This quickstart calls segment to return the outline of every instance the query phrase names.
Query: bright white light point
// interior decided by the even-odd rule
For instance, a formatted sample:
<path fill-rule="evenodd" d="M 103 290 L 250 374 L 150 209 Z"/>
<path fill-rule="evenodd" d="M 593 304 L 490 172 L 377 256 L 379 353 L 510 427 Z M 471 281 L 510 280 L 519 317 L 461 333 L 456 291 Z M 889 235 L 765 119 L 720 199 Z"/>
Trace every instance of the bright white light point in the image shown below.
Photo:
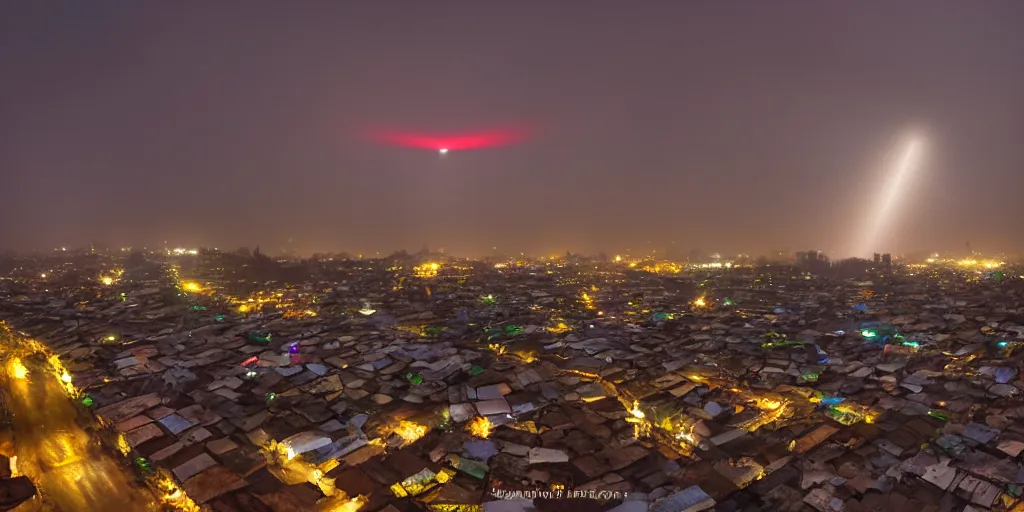
<path fill-rule="evenodd" d="M 886 250 L 878 246 L 887 225 L 892 219 L 897 200 L 904 188 L 906 182 L 916 167 L 923 150 L 924 141 L 919 137 L 913 137 L 905 143 L 902 153 L 893 170 L 891 180 L 881 192 L 878 205 L 865 236 L 863 244 L 858 252 L 863 256 L 867 256 L 876 251 L 881 252 Z"/>
<path fill-rule="evenodd" d="M 442 155 L 447 153 L 448 151 L 448 149 L 446 148 L 441 148 L 440 150 L 439 148 L 439 153 L 442 154 Z"/>

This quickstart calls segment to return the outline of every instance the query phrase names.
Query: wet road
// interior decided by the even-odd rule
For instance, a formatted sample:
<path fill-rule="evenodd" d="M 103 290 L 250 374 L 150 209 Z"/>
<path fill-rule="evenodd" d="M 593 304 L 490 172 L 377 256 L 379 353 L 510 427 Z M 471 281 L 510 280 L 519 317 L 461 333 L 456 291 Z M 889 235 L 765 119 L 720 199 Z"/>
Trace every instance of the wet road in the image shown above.
<path fill-rule="evenodd" d="M 19 369 L 15 359 L 8 357 L 0 374 L 0 389 L 10 413 L 18 470 L 34 482 L 42 498 L 38 496 L 14 509 L 19 512 L 40 511 L 80 512 L 95 511 L 137 512 L 155 510 L 153 496 L 148 490 L 137 485 L 124 465 L 109 454 L 78 424 L 79 412 L 77 406 L 65 392 L 59 380 L 50 372 L 44 357 L 40 355 L 22 356 Z M 3 339 L 3 349 L 10 350 L 9 339 Z"/>

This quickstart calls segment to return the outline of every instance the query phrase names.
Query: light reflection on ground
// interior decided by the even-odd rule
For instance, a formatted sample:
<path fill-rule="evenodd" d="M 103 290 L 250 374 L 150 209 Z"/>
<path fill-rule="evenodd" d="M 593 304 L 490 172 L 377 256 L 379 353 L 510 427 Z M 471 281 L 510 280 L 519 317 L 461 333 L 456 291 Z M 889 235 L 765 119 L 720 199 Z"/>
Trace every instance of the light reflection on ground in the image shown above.
<path fill-rule="evenodd" d="M 10 413 L 15 451 L 18 457 L 18 470 L 33 481 L 41 495 L 19 506 L 15 511 L 56 511 L 69 512 L 106 511 L 129 512 L 154 510 L 152 494 L 138 486 L 123 464 L 106 454 L 100 445 L 77 423 L 78 411 L 57 379 L 52 378 L 47 372 L 45 359 L 38 356 L 28 356 L 21 359 L 29 373 L 19 380 L 7 370 L 0 375 L 0 387 Z"/>

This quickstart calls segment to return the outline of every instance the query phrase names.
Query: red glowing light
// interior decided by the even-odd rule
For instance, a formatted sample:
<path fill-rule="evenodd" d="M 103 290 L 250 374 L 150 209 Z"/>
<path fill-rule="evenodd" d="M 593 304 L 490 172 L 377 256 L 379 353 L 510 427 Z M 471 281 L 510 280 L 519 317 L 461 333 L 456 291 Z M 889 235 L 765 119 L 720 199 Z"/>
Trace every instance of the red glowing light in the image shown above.
<path fill-rule="evenodd" d="M 252 364 L 255 364 L 259 362 L 258 356 L 253 356 L 241 363 L 241 366 L 248 366 Z"/>
<path fill-rule="evenodd" d="M 419 149 L 428 149 L 442 152 L 464 150 L 505 147 L 529 139 L 529 131 L 521 127 L 511 127 L 470 133 L 448 134 L 426 134 L 378 129 L 371 129 L 369 133 L 371 140 L 388 145 Z"/>

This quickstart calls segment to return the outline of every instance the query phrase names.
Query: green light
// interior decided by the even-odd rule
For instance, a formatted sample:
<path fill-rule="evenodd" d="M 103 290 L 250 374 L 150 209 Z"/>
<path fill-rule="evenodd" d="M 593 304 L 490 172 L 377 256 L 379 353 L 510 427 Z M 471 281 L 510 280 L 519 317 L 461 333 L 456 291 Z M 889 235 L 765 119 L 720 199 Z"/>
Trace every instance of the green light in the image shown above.
<path fill-rule="evenodd" d="M 443 326 L 429 326 L 424 329 L 424 333 L 431 336 L 435 336 L 440 334 L 448 330 L 448 328 Z"/>
<path fill-rule="evenodd" d="M 95 401 L 94 400 L 91 396 L 86 395 L 82 400 L 82 404 L 86 406 L 86 407 L 90 407 L 94 405 Z"/>
<path fill-rule="evenodd" d="M 865 329 L 861 331 L 862 336 L 866 338 L 873 338 L 878 336 L 877 332 L 870 330 Z"/>
<path fill-rule="evenodd" d="M 255 341 L 261 343 L 269 343 L 272 337 L 270 333 L 259 331 L 253 331 L 249 333 L 250 340 Z"/>
<path fill-rule="evenodd" d="M 997 347 L 1002 348 L 1003 348 L 1007 347 L 1009 343 L 1006 341 L 1001 341 L 997 343 Z"/>
<path fill-rule="evenodd" d="M 798 379 L 798 383 L 806 383 L 817 382 L 819 378 L 819 374 L 815 373 L 806 373 L 801 375 Z"/>
<path fill-rule="evenodd" d="M 915 349 L 920 347 L 919 343 L 914 341 L 907 341 L 902 343 L 905 346 L 907 346 Z"/>

